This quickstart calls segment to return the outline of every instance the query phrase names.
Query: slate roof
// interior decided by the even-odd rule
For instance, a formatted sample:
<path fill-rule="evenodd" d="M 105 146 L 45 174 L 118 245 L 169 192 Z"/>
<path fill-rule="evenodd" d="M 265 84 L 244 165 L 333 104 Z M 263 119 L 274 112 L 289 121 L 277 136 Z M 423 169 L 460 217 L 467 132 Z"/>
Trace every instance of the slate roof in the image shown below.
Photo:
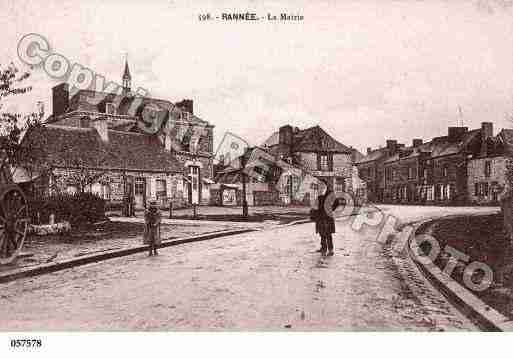
<path fill-rule="evenodd" d="M 513 156 L 513 129 L 502 129 L 497 136 L 497 138 L 500 138 L 502 153 L 507 154 L 505 155 Z"/>
<path fill-rule="evenodd" d="M 45 125 L 29 130 L 23 140 L 23 145 L 31 145 L 42 157 L 45 161 L 54 166 L 61 167 L 69 167 L 75 165 L 88 168 L 117 169 L 137 170 L 157 172 L 182 172 L 182 167 L 178 160 L 170 153 L 166 151 L 163 145 L 157 137 L 148 135 L 108 130 L 109 142 L 103 142 L 95 129 L 52 125 Z"/>
<path fill-rule="evenodd" d="M 359 160 L 355 162 L 358 164 L 362 164 L 367 163 L 381 159 L 386 156 L 387 156 L 388 152 L 387 148 L 380 148 L 372 151 L 368 154 L 363 156 L 364 157 Z"/>
<path fill-rule="evenodd" d="M 356 149 L 355 148 L 351 148 L 351 159 L 353 163 L 357 163 L 363 159 L 364 157 L 364 155 Z"/>
<path fill-rule="evenodd" d="M 130 116 L 129 111 L 135 100 L 142 102 L 137 106 L 141 108 L 147 104 L 152 103 L 167 109 L 174 109 L 175 113 L 179 110 L 171 101 L 147 97 L 138 98 L 132 95 L 116 94 L 91 90 L 80 90 L 72 96 L 69 101 L 69 105 L 64 114 L 75 111 L 79 111 L 105 114 L 105 103 L 113 103 L 117 105 L 116 114 L 119 115 Z M 210 127 L 210 123 L 192 114 L 191 114 L 188 121 L 192 124 L 206 125 Z M 48 119 L 47 122 L 52 122 L 56 120 L 52 114 Z"/>
<path fill-rule="evenodd" d="M 352 149 L 337 141 L 319 126 L 315 126 L 307 129 L 294 131 L 293 145 L 292 152 L 335 152 L 352 154 Z M 264 142 L 263 147 L 271 147 L 279 145 L 279 131 L 274 133 Z"/>
<path fill-rule="evenodd" d="M 475 138 L 480 137 L 480 129 L 475 129 L 464 133 L 458 141 L 454 142 L 449 142 L 448 137 L 446 136 L 437 137 L 432 140 L 417 147 L 409 147 L 403 148 L 395 154 L 387 159 L 384 163 L 388 163 L 396 161 L 400 159 L 407 159 L 419 156 L 421 152 L 426 152 L 430 153 L 430 157 L 433 158 L 451 155 L 459 153 L 468 147 Z"/>

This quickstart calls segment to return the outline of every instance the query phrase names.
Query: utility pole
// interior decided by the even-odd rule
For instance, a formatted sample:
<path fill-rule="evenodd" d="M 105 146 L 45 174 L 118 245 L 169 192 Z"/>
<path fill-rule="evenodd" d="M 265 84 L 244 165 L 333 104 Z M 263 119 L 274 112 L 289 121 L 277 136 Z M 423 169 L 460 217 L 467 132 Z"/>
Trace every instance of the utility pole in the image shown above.
<path fill-rule="evenodd" d="M 242 200 L 243 218 L 248 218 L 248 205 L 247 201 L 246 176 L 245 169 L 246 171 L 247 159 L 248 161 L 247 156 L 249 153 L 249 148 L 246 148 L 246 149 L 241 157 L 241 165 L 242 187 Z"/>

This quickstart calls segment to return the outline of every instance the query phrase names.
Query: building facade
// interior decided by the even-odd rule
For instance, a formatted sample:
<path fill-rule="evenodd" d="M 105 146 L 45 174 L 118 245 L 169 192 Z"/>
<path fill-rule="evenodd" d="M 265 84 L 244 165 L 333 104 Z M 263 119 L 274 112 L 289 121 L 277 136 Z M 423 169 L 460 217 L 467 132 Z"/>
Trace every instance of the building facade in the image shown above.
<path fill-rule="evenodd" d="M 411 146 L 405 146 L 389 139 L 386 148 L 375 150 L 369 150 L 367 155 L 356 164 L 361 178 L 367 181 L 369 201 L 392 203 L 433 204 L 450 204 L 457 205 L 477 202 L 470 188 L 474 189 L 476 181 L 482 180 L 476 173 L 481 171 L 480 167 L 493 165 L 502 166 L 501 162 L 498 158 L 487 165 L 484 159 L 489 157 L 490 153 L 486 150 L 493 138 L 493 124 L 489 122 L 483 122 L 480 128 L 469 131 L 467 127 L 449 127 L 447 135 L 434 138 L 430 141 L 424 142 L 420 139 L 414 139 Z M 497 175 L 502 172 L 498 170 Z"/>
<path fill-rule="evenodd" d="M 131 77 L 127 63 L 122 78 L 123 87 L 117 94 L 87 90 L 70 91 L 69 84 L 63 83 L 52 88 L 53 112 L 44 125 L 26 134 L 24 141 L 28 145 L 44 148 L 40 158 L 51 170 L 46 182 L 49 192 L 51 188 L 72 192 L 78 189 L 96 192 L 111 201 L 120 201 L 125 197 L 134 198 L 137 207 L 143 207 L 149 199 L 157 200 L 164 206 L 172 202 L 177 206 L 208 203 L 213 175 L 213 125 L 201 119 L 194 114 L 193 101 L 188 99 L 175 103 L 165 100 L 139 96 L 131 91 Z M 98 182 L 90 184 L 84 189 L 74 181 L 86 172 L 92 177 L 98 172 Z"/>
<path fill-rule="evenodd" d="M 289 125 L 285 125 L 265 141 L 262 147 L 277 158 L 304 170 L 328 185 L 334 192 L 339 194 L 343 192 L 353 193 L 353 172 L 355 169 L 353 163 L 354 153 L 353 149 L 337 141 L 321 128 L 317 126 L 302 130 L 293 127 Z"/>

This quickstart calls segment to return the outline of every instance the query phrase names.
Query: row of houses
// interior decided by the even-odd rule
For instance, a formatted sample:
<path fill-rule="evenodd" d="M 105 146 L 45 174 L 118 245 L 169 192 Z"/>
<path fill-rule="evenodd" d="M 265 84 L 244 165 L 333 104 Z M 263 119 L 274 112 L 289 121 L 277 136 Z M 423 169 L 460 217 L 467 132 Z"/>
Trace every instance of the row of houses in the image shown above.
<path fill-rule="evenodd" d="M 244 169 L 247 181 L 246 199 L 249 205 L 286 204 L 296 203 L 309 204 L 328 186 L 336 192 L 362 192 L 363 182 L 359 181 L 354 163 L 362 156 L 358 151 L 339 142 L 318 126 L 300 130 L 289 125 L 282 126 L 260 146 L 248 148 L 241 156 L 214 165 L 213 133 L 214 125 L 194 115 L 193 101 L 188 99 L 176 103 L 151 97 L 140 97 L 132 92 L 130 71 L 127 62 L 123 74 L 121 91 L 117 93 L 70 89 L 66 82 L 52 88 L 53 113 L 44 121 L 44 125 L 32 128 L 24 135 L 22 143 L 32 152 L 30 162 L 16 177 L 24 188 L 40 195 L 63 192 L 91 191 L 111 202 L 131 201 L 139 208 L 144 207 L 149 200 L 157 200 L 161 206 L 214 205 L 241 205 Z M 156 131 L 144 127 L 148 118 L 162 127 Z"/>
<path fill-rule="evenodd" d="M 381 203 L 450 204 L 497 204 L 500 192 L 504 189 L 507 163 L 513 152 L 513 130 L 504 129 L 494 136 L 492 122 L 483 122 L 480 128 L 470 130 L 466 127 L 449 127 L 446 135 L 425 142 L 421 139 L 413 139 L 411 145 L 400 144 L 395 140 L 387 140 L 384 148 L 368 149 L 365 155 L 339 142 L 319 126 L 303 129 L 288 125 L 282 126 L 259 146 L 251 147 L 232 159 L 214 165 L 213 125 L 195 115 L 193 101 L 188 99 L 178 102 L 139 96 L 131 92 L 131 77 L 126 63 L 120 93 L 109 93 L 87 90 L 70 91 L 68 84 L 63 83 L 52 88 L 53 112 L 44 125 L 30 129 L 22 141 L 32 151 L 31 165 L 25 168 L 24 180 L 30 179 L 31 190 L 41 193 L 91 191 L 114 203 L 129 199 L 142 208 L 150 199 L 159 201 L 162 206 L 207 205 L 241 205 L 244 178 L 246 183 L 246 200 L 249 205 L 288 204 L 310 204 L 329 186 L 336 194 L 349 193 L 357 200 Z M 161 124 L 159 131 L 146 131 L 143 125 L 145 116 Z"/>
<path fill-rule="evenodd" d="M 360 177 L 366 184 L 368 201 L 380 203 L 443 204 L 466 204 L 498 204 L 499 196 L 505 185 L 507 160 L 512 155 L 513 130 L 503 129 L 494 137 L 492 122 L 483 122 L 480 128 L 470 130 L 466 127 L 448 127 L 447 135 L 434 138 L 426 143 L 421 139 L 413 139 L 410 147 L 393 140 L 387 140 L 385 147 L 374 149 L 368 148 L 365 156 L 356 163 Z"/>

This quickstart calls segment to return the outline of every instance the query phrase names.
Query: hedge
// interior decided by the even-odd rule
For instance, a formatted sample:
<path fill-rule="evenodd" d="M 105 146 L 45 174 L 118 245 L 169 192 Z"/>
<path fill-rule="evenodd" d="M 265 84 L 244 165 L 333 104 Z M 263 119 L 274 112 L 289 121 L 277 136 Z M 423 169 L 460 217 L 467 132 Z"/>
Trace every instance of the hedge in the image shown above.
<path fill-rule="evenodd" d="M 33 198 L 29 200 L 29 210 L 33 224 L 48 223 L 50 215 L 54 213 L 56 222 L 67 221 L 73 224 L 82 223 L 93 223 L 105 219 L 105 200 L 101 198 L 97 195 L 92 193 L 78 193 L 74 194 L 58 194 L 45 197 Z"/>

